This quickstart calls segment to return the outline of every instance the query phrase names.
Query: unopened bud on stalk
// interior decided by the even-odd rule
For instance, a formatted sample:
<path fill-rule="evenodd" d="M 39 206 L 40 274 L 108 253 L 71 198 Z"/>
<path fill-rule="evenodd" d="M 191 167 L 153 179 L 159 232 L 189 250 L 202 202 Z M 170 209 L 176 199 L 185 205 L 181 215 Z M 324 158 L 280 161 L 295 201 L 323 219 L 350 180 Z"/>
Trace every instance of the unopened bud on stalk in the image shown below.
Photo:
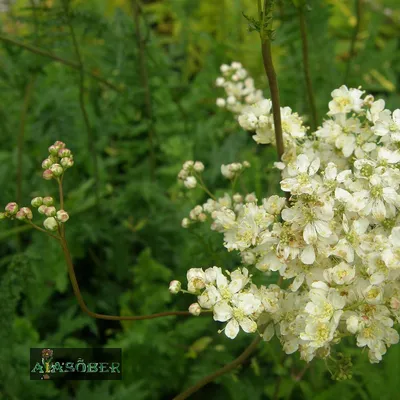
<path fill-rule="evenodd" d="M 172 294 L 176 294 L 180 292 L 181 288 L 181 282 L 177 281 L 178 280 L 174 280 L 172 281 L 171 281 L 169 286 L 169 290 Z"/>
<path fill-rule="evenodd" d="M 51 145 L 48 149 L 49 153 L 52 155 L 56 156 L 58 155 L 59 147 L 55 145 Z"/>
<path fill-rule="evenodd" d="M 189 311 L 192 315 L 197 316 L 199 316 L 201 312 L 201 308 L 199 304 L 198 303 L 194 303 L 189 306 Z"/>
<path fill-rule="evenodd" d="M 16 215 L 19 209 L 17 203 L 13 202 L 6 204 L 5 211 L 10 215 Z"/>
<path fill-rule="evenodd" d="M 42 168 L 46 170 L 48 169 L 52 166 L 53 162 L 50 158 L 45 159 L 42 163 Z"/>
<path fill-rule="evenodd" d="M 204 171 L 204 164 L 202 162 L 198 161 L 195 162 L 193 167 L 196 172 L 200 172 Z"/>
<path fill-rule="evenodd" d="M 64 170 L 60 164 L 53 164 L 50 168 L 50 170 L 53 174 L 55 177 L 59 177 L 63 174 Z"/>
<path fill-rule="evenodd" d="M 43 173 L 43 178 L 46 180 L 50 180 L 54 177 L 53 173 L 50 169 L 46 169 Z"/>
<path fill-rule="evenodd" d="M 188 218 L 184 218 L 181 223 L 181 226 L 184 228 L 188 228 L 190 225 L 190 220 Z"/>
<path fill-rule="evenodd" d="M 5 213 L 0 213 L 0 220 L 3 220 L 7 217 Z"/>
<path fill-rule="evenodd" d="M 42 199 L 44 205 L 47 206 L 52 206 L 54 203 L 54 199 L 51 197 L 49 196 L 47 196 Z"/>
<path fill-rule="evenodd" d="M 58 151 L 58 155 L 60 158 L 69 157 L 71 156 L 71 150 L 70 150 L 66 148 L 62 148 Z"/>
<path fill-rule="evenodd" d="M 68 213 L 64 210 L 59 210 L 56 215 L 57 220 L 63 223 L 67 222 L 69 218 L 69 217 Z"/>
<path fill-rule="evenodd" d="M 57 141 L 54 143 L 54 147 L 55 146 L 60 149 L 63 148 L 67 147 L 65 146 L 67 145 L 63 142 L 61 141 Z"/>
<path fill-rule="evenodd" d="M 49 206 L 51 207 L 47 207 L 45 211 L 45 215 L 48 217 L 52 217 L 56 216 L 56 208 L 53 206 Z"/>
<path fill-rule="evenodd" d="M 54 231 L 58 228 L 58 224 L 55 218 L 54 217 L 50 217 L 46 219 L 45 220 L 43 223 L 44 226 L 47 230 Z"/>
<path fill-rule="evenodd" d="M 43 203 L 43 198 L 41 197 L 37 197 L 33 199 L 32 198 L 31 205 L 36 208 L 40 207 Z"/>
<path fill-rule="evenodd" d="M 47 207 L 48 206 L 42 205 L 38 208 L 38 212 L 43 215 L 45 215 Z"/>
<path fill-rule="evenodd" d="M 65 169 L 72 167 L 74 164 L 74 162 L 72 158 L 70 157 L 65 157 L 60 160 L 60 162 L 61 166 Z"/>
<path fill-rule="evenodd" d="M 20 211 L 22 211 L 25 215 L 26 219 L 31 220 L 32 220 L 33 216 L 31 209 L 27 207 L 22 207 Z"/>
<path fill-rule="evenodd" d="M 23 207 L 18 211 L 15 218 L 21 221 L 27 220 L 31 220 L 33 217 L 32 212 L 29 208 L 25 207 Z"/>

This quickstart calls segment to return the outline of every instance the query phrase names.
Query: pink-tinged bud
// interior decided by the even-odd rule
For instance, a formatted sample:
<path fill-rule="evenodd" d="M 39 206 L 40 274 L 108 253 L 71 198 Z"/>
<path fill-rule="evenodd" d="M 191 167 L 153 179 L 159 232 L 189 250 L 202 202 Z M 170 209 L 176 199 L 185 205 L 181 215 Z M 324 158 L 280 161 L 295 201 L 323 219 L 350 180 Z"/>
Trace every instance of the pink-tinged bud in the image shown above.
<path fill-rule="evenodd" d="M 7 218 L 7 215 L 4 213 L 0 213 L 0 220 L 5 220 L 3 219 Z"/>
<path fill-rule="evenodd" d="M 53 161 L 49 158 L 45 159 L 42 163 L 42 168 L 45 169 L 45 170 L 50 168 L 53 163 Z"/>
<path fill-rule="evenodd" d="M 58 157 L 62 158 L 66 157 L 70 157 L 71 155 L 71 150 L 70 150 L 66 148 L 61 148 L 58 152 Z"/>
<path fill-rule="evenodd" d="M 393 309 L 397 311 L 398 309 L 399 311 L 400 305 L 400 300 L 398 298 L 394 297 L 393 296 L 390 300 L 390 304 L 392 308 Z"/>
<path fill-rule="evenodd" d="M 55 218 L 54 217 L 50 217 L 46 219 L 45 220 L 43 223 L 44 227 L 48 230 L 50 231 L 54 231 L 57 230 L 58 226 L 58 224 Z"/>
<path fill-rule="evenodd" d="M 48 169 L 43 172 L 43 178 L 46 180 L 50 180 L 54 177 L 53 172 L 49 169 Z"/>
<path fill-rule="evenodd" d="M 48 206 L 43 205 L 38 208 L 38 212 L 43 215 L 45 215 L 47 207 Z"/>
<path fill-rule="evenodd" d="M 59 210 L 57 213 L 56 217 L 58 221 L 64 223 L 68 221 L 69 220 L 69 216 L 67 212 L 64 210 Z"/>
<path fill-rule="evenodd" d="M 13 202 L 6 204 L 5 211 L 10 215 L 16 215 L 19 209 L 17 203 Z"/>
<path fill-rule="evenodd" d="M 42 201 L 45 206 L 52 206 L 54 203 L 54 199 L 52 197 L 48 196 L 47 196 L 45 197 L 44 197 Z"/>
<path fill-rule="evenodd" d="M 54 144 L 54 146 L 58 147 L 59 149 L 61 148 L 65 148 L 66 146 L 66 144 L 64 142 L 60 141 L 56 141 Z"/>
<path fill-rule="evenodd" d="M 55 177 L 59 177 L 63 174 L 64 170 L 60 164 L 53 164 L 50 168 L 50 170 L 53 174 Z"/>
<path fill-rule="evenodd" d="M 57 156 L 58 154 L 58 150 L 59 152 L 60 147 L 55 145 L 51 145 L 48 149 L 49 153 L 54 156 Z"/>
<path fill-rule="evenodd" d="M 174 280 L 172 281 L 171 281 L 169 286 L 169 290 L 172 294 L 176 294 L 180 292 L 181 288 L 181 282 L 177 281 L 178 280 Z"/>
<path fill-rule="evenodd" d="M 198 303 L 194 303 L 189 306 L 189 311 L 192 315 L 197 316 L 199 316 L 201 312 L 201 308 L 199 304 Z"/>
<path fill-rule="evenodd" d="M 26 219 L 31 220 L 32 220 L 33 216 L 31 209 L 27 207 L 22 207 L 20 211 L 22 211 L 24 214 L 26 218 Z"/>
<path fill-rule="evenodd" d="M 31 205 L 36 208 L 40 207 L 43 203 L 43 198 L 41 197 L 37 197 L 33 199 L 32 198 Z"/>
<path fill-rule="evenodd" d="M 55 217 L 57 212 L 56 213 L 56 208 L 54 206 L 51 206 L 47 207 L 45 211 L 45 215 L 48 217 Z"/>
<path fill-rule="evenodd" d="M 74 162 L 72 158 L 70 157 L 63 157 L 60 162 L 61 166 L 65 169 L 72 167 L 74 164 Z"/>
<path fill-rule="evenodd" d="M 21 220 L 19 221 L 25 220 L 26 217 L 25 216 L 24 212 L 20 210 L 19 210 L 15 216 L 16 219 Z"/>

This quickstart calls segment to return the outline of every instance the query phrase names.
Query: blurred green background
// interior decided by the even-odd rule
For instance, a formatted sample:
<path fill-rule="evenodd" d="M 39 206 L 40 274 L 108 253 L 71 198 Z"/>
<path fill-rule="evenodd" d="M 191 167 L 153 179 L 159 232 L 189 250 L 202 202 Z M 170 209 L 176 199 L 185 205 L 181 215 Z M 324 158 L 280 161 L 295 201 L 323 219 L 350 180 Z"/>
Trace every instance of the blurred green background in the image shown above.
<path fill-rule="evenodd" d="M 223 248 L 221 236 L 205 226 L 185 231 L 179 224 L 193 206 L 207 199 L 200 189 L 186 193 L 175 179 L 183 162 L 189 159 L 204 161 L 207 184 L 220 195 L 231 191 L 218 172 L 222 163 L 247 160 L 253 165 L 243 182 L 243 191 L 255 191 L 259 199 L 276 192 L 279 176 L 271 167 L 276 158 L 273 148 L 256 145 L 227 112 L 216 108 L 214 100 L 222 94 L 214 85 L 221 63 L 242 62 L 268 97 L 268 87 L 261 60 L 258 34 L 249 32 L 243 13 L 256 16 L 255 0 L 177 0 L 129 1 L 85 0 L 69 2 L 68 15 L 61 0 L 0 1 L 0 205 L 15 200 L 26 206 L 37 195 L 56 195 L 55 183 L 42 180 L 40 163 L 47 155 L 47 146 L 62 139 L 75 154 L 75 166 L 65 175 L 66 207 L 72 217 L 67 224 L 67 235 L 83 294 L 90 308 L 100 313 L 137 315 L 169 310 L 185 310 L 194 298 L 184 295 L 174 297 L 167 292 L 170 279 L 185 280 L 186 270 L 192 267 L 237 266 L 241 260 Z M 123 323 L 95 320 L 82 313 L 72 293 L 62 253 L 56 242 L 24 225 L 4 220 L 0 228 L 0 399 L 156 400 L 168 399 L 235 358 L 253 339 L 242 333 L 234 342 L 216 332 L 221 327 L 209 318 L 179 317 Z M 306 18 L 310 51 L 310 68 L 320 124 L 332 90 L 344 83 L 385 99 L 392 110 L 400 106 L 400 6 L 397 0 L 310 0 Z M 277 341 L 260 345 L 257 352 L 238 370 L 223 376 L 194 395 L 193 399 L 390 399 L 399 399 L 400 345 L 390 349 L 380 365 L 370 365 L 365 355 L 351 343 L 340 344 L 342 351 L 353 356 L 353 380 L 334 382 L 323 361 L 314 361 L 301 380 L 296 378 L 305 365 L 296 355 L 284 356 Z M 29 381 L 29 347 L 122 347 L 124 358 L 124 378 L 122 382 L 45 382 Z M 290 0 L 277 1 L 274 25 L 277 31 L 273 49 L 283 105 L 290 106 L 309 121 L 309 110 L 304 79 L 298 11 Z M 361 20 L 357 26 L 356 2 L 361 1 Z M 352 51 L 355 27 L 359 27 Z"/>

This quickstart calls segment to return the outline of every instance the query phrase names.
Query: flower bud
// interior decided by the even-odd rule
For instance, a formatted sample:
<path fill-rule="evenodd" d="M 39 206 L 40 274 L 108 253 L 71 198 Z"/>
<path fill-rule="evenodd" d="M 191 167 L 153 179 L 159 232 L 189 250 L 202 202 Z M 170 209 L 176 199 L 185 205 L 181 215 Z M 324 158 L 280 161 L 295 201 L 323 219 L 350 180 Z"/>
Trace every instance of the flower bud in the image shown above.
<path fill-rule="evenodd" d="M 200 172 L 204 171 L 204 164 L 201 162 L 200 161 L 196 161 L 194 164 L 194 169 L 196 172 Z"/>
<path fill-rule="evenodd" d="M 46 158 L 42 163 L 42 168 L 45 169 L 45 170 L 50 168 L 53 163 L 53 162 L 50 158 Z"/>
<path fill-rule="evenodd" d="M 188 218 L 184 218 L 181 223 L 181 226 L 184 228 L 188 228 L 190 225 L 190 220 Z"/>
<path fill-rule="evenodd" d="M 15 218 L 19 220 L 21 220 L 19 221 L 25 220 L 25 215 L 23 211 L 21 210 L 20 210 L 16 213 Z"/>
<path fill-rule="evenodd" d="M 190 160 L 188 161 L 186 161 L 183 165 L 183 169 L 187 171 L 188 170 L 190 170 L 193 166 L 194 165 L 194 161 Z"/>
<path fill-rule="evenodd" d="M 17 203 L 13 202 L 6 204 L 5 211 L 10 215 L 16 215 L 19 209 Z"/>
<path fill-rule="evenodd" d="M 63 174 L 64 170 L 60 164 L 53 164 L 50 168 L 50 170 L 53 174 L 55 177 L 59 177 Z"/>
<path fill-rule="evenodd" d="M 217 98 L 216 103 L 217 106 L 221 108 L 225 107 L 226 103 L 226 100 L 222 98 Z"/>
<path fill-rule="evenodd" d="M 197 185 L 197 181 L 195 177 L 191 176 L 189 176 L 189 177 L 185 179 L 184 184 L 186 188 L 191 189 L 195 188 Z"/>
<path fill-rule="evenodd" d="M 71 155 L 71 150 L 70 150 L 66 148 L 61 148 L 58 152 L 58 157 L 62 158 L 66 157 L 70 157 Z"/>
<path fill-rule="evenodd" d="M 171 281 L 169 286 L 169 290 L 172 294 L 176 294 L 180 292 L 181 288 L 181 282 L 177 281 L 178 280 L 174 280 L 172 281 Z"/>
<path fill-rule="evenodd" d="M 31 220 L 32 220 L 33 216 L 31 209 L 27 207 L 22 207 L 20 211 L 24 214 L 26 219 Z"/>
<path fill-rule="evenodd" d="M 48 149 L 49 153 L 54 156 L 57 156 L 58 154 L 58 152 L 60 147 L 55 145 L 51 145 Z"/>
<path fill-rule="evenodd" d="M 252 165 L 247 161 L 243 161 L 243 167 L 248 168 Z"/>
<path fill-rule="evenodd" d="M 2 220 L 6 218 L 7 218 L 6 214 L 4 213 L 0 213 L 0 220 Z"/>
<path fill-rule="evenodd" d="M 33 199 L 32 198 L 31 205 L 36 208 L 40 207 L 43 203 L 43 198 L 41 197 L 37 197 Z"/>
<path fill-rule="evenodd" d="M 50 217 L 46 219 L 45 220 L 43 223 L 44 226 L 47 230 L 54 231 L 58 228 L 58 224 L 55 218 L 54 217 Z"/>
<path fill-rule="evenodd" d="M 67 212 L 64 210 L 59 210 L 56 215 L 57 220 L 63 223 L 67 222 L 69 220 L 69 216 Z"/>
<path fill-rule="evenodd" d="M 54 144 L 55 147 L 60 148 L 58 149 L 65 148 L 66 146 L 66 144 L 64 142 L 60 141 L 56 141 Z"/>
<path fill-rule="evenodd" d="M 207 215 L 204 213 L 200 213 L 198 216 L 198 220 L 201 222 L 205 222 L 207 219 Z"/>
<path fill-rule="evenodd" d="M 201 308 L 199 304 L 198 303 L 194 303 L 189 306 L 189 311 L 192 315 L 197 316 L 199 316 L 201 312 Z"/>
<path fill-rule="evenodd" d="M 54 203 L 54 199 L 52 197 L 48 196 L 42 199 L 44 205 L 47 206 L 52 206 Z"/>
<path fill-rule="evenodd" d="M 65 169 L 72 167 L 74 164 L 74 162 L 72 158 L 70 157 L 63 157 L 60 162 L 61 166 Z"/>
<path fill-rule="evenodd" d="M 47 206 L 43 205 L 42 205 L 38 208 L 38 212 L 43 215 L 46 213 Z"/>
<path fill-rule="evenodd" d="M 50 169 L 46 169 L 43 173 L 43 178 L 46 180 L 50 180 L 54 177 L 53 173 Z"/>
<path fill-rule="evenodd" d="M 48 206 L 50 207 L 46 207 L 45 214 L 48 217 L 55 217 L 56 215 L 56 208 L 53 206 Z"/>

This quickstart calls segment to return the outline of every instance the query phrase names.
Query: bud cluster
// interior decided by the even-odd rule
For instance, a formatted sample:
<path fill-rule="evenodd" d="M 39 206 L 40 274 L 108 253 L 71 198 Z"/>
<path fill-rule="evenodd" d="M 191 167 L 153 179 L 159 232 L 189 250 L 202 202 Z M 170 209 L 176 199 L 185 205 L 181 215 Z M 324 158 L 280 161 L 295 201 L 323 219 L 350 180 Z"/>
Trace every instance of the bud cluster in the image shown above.
<path fill-rule="evenodd" d="M 233 163 L 225 165 L 223 163 L 221 166 L 221 172 L 224 177 L 230 180 L 232 180 L 236 178 L 242 173 L 244 169 L 246 169 L 250 167 L 250 163 L 247 161 L 242 162 L 244 163 Z"/>
<path fill-rule="evenodd" d="M 195 162 L 191 160 L 189 160 L 184 163 L 182 168 L 178 175 L 178 179 L 182 181 L 186 188 L 191 189 L 195 188 L 197 185 L 197 180 L 195 176 L 194 175 L 202 173 L 204 170 L 204 165 L 202 162 L 198 161 Z"/>
<path fill-rule="evenodd" d="M 64 210 L 57 210 L 54 204 L 54 199 L 51 197 L 35 197 L 31 202 L 32 206 L 38 209 L 39 214 L 43 215 L 47 217 L 44 221 L 43 224 L 46 229 L 50 231 L 54 231 L 58 229 L 60 223 L 64 223 L 68 221 L 69 217 L 68 213 Z"/>
<path fill-rule="evenodd" d="M 49 155 L 42 163 L 42 168 L 44 169 L 43 176 L 44 180 L 50 180 L 54 178 L 60 178 L 68 168 L 72 167 L 74 164 L 73 156 L 71 150 L 67 149 L 65 143 L 57 140 L 54 144 L 49 147 Z"/>

